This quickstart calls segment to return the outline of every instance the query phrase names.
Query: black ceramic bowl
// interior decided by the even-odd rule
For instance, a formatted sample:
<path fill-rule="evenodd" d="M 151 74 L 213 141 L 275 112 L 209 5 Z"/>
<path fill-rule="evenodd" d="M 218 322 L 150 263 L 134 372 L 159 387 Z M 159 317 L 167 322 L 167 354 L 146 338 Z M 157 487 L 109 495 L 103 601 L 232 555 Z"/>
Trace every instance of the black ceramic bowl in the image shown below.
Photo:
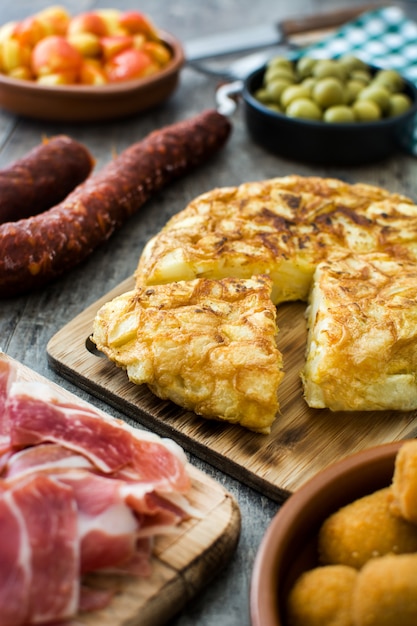
<path fill-rule="evenodd" d="M 250 74 L 244 82 L 242 93 L 244 114 L 248 130 L 254 141 L 273 153 L 291 159 L 310 163 L 332 165 L 358 165 L 380 161 L 404 148 L 410 140 L 416 120 L 417 108 L 417 89 L 410 81 L 406 81 L 405 91 L 411 98 L 413 103 L 410 109 L 402 115 L 367 123 L 331 123 L 294 119 L 270 110 L 255 98 L 253 94 L 261 87 L 266 66 Z"/>

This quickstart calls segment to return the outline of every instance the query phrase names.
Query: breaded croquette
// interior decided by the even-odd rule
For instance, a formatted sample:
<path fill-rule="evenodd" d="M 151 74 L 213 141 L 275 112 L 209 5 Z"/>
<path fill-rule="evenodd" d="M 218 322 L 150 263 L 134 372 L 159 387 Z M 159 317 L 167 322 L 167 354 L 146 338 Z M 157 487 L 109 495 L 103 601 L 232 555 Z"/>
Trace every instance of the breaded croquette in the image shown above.
<path fill-rule="evenodd" d="M 417 622 L 417 554 L 409 554 L 405 555 L 388 555 L 375 559 L 370 560 L 361 570 L 358 574 L 353 594 L 352 613 L 354 626 L 416 626 Z"/>
<path fill-rule="evenodd" d="M 359 569 L 370 559 L 390 553 L 401 554 L 417 551 L 417 526 L 393 514 L 390 509 L 391 495 L 391 488 L 387 487 L 365 496 L 343 507 L 326 519 L 320 528 L 318 541 L 319 553 L 319 560 L 321 564 L 343 564 Z"/>
<path fill-rule="evenodd" d="M 393 500 L 391 504 L 391 508 L 392 512 L 403 517 L 404 519 L 417 524 L 417 440 L 409 440 L 402 445 L 396 456 L 395 466 L 392 485 L 392 492 Z"/>
<path fill-rule="evenodd" d="M 287 605 L 287 616 L 288 626 L 353 626 L 351 615 L 352 596 L 358 573 L 354 568 L 341 565 L 334 565 L 315 568 L 304 573 L 298 578 L 289 595 Z"/>

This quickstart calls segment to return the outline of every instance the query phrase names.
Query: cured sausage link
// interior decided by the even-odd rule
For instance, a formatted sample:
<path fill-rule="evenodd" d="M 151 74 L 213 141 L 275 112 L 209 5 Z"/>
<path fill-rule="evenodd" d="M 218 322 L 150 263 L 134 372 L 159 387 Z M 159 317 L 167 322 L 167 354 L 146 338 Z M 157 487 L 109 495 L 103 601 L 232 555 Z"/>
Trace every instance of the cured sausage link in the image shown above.
<path fill-rule="evenodd" d="M 82 261 L 145 203 L 153 193 L 202 163 L 222 147 L 230 134 L 231 125 L 228 119 L 214 110 L 207 110 L 192 118 L 153 132 L 143 140 L 131 146 L 96 174 L 91 176 L 66 197 L 63 202 L 39 215 L 13 223 L 0 224 L 0 297 L 8 297 L 26 292 L 42 286 Z"/>
<path fill-rule="evenodd" d="M 89 151 L 80 143 L 64 135 L 60 135 L 51 138 L 33 149 L 26 155 L 0 171 L 0 223 L 17 220 L 38 214 L 52 207 L 63 200 L 76 186 L 85 180 L 92 170 L 94 161 Z"/>

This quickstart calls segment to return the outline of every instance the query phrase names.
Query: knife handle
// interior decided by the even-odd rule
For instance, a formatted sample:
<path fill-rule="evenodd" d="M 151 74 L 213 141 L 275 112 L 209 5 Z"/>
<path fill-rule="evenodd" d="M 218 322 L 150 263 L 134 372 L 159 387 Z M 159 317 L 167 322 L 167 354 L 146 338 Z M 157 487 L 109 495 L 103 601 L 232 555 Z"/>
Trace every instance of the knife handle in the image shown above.
<path fill-rule="evenodd" d="M 291 18 L 280 21 L 279 30 L 285 38 L 294 35 L 329 28 L 340 26 L 349 21 L 356 18 L 364 12 L 378 8 L 382 6 L 373 4 L 374 5 L 365 5 L 318 14 L 297 18 Z"/>

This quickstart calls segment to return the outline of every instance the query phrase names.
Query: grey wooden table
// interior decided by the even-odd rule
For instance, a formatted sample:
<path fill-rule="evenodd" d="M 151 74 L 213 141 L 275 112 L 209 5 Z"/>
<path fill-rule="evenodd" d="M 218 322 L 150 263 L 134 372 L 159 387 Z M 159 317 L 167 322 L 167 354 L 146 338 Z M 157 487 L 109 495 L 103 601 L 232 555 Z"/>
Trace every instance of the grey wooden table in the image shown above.
<path fill-rule="evenodd" d="M 232 119 L 234 130 L 227 147 L 212 161 L 160 193 L 83 264 L 39 292 L 0 302 L 0 346 L 5 353 L 113 415 L 116 411 L 72 385 L 49 368 L 46 353 L 47 341 L 61 328 L 89 305 L 132 274 L 145 242 L 164 225 L 168 218 L 183 208 L 193 197 L 216 186 L 236 185 L 243 182 L 290 174 L 333 176 L 352 182 L 360 181 L 382 186 L 417 198 L 417 160 L 405 154 L 398 154 L 383 163 L 357 168 L 312 167 L 306 164 L 287 161 L 267 153 L 250 140 L 238 108 Z M 186 66 L 181 74 L 180 86 L 171 99 L 156 110 L 127 119 L 108 123 L 70 124 L 40 122 L 18 117 L 0 110 L 0 167 L 6 166 L 40 142 L 43 136 L 65 133 L 86 144 L 96 158 L 96 169 L 100 168 L 119 152 L 154 129 L 193 115 L 215 104 L 215 91 L 218 81 Z M 279 508 L 277 504 L 196 458 L 190 457 L 193 463 L 223 484 L 237 498 L 242 514 L 242 531 L 237 551 L 219 576 L 171 622 L 172 626 L 246 626 L 250 624 L 248 593 L 254 559 L 263 534 Z M 361 4 L 353 1 L 333 0 L 259 0 L 143 0 L 139 3 L 132 0 L 111 1 L 74 0 L 62 3 L 74 14 L 97 7 L 139 8 L 150 15 L 159 26 L 185 41 L 200 35 L 261 24 L 266 21 Z M 46 0 L 2 0 L 0 4 L 0 23 L 21 18 L 51 4 Z M 417 3 L 410 2 L 405 5 L 413 18 L 417 12 Z"/>

